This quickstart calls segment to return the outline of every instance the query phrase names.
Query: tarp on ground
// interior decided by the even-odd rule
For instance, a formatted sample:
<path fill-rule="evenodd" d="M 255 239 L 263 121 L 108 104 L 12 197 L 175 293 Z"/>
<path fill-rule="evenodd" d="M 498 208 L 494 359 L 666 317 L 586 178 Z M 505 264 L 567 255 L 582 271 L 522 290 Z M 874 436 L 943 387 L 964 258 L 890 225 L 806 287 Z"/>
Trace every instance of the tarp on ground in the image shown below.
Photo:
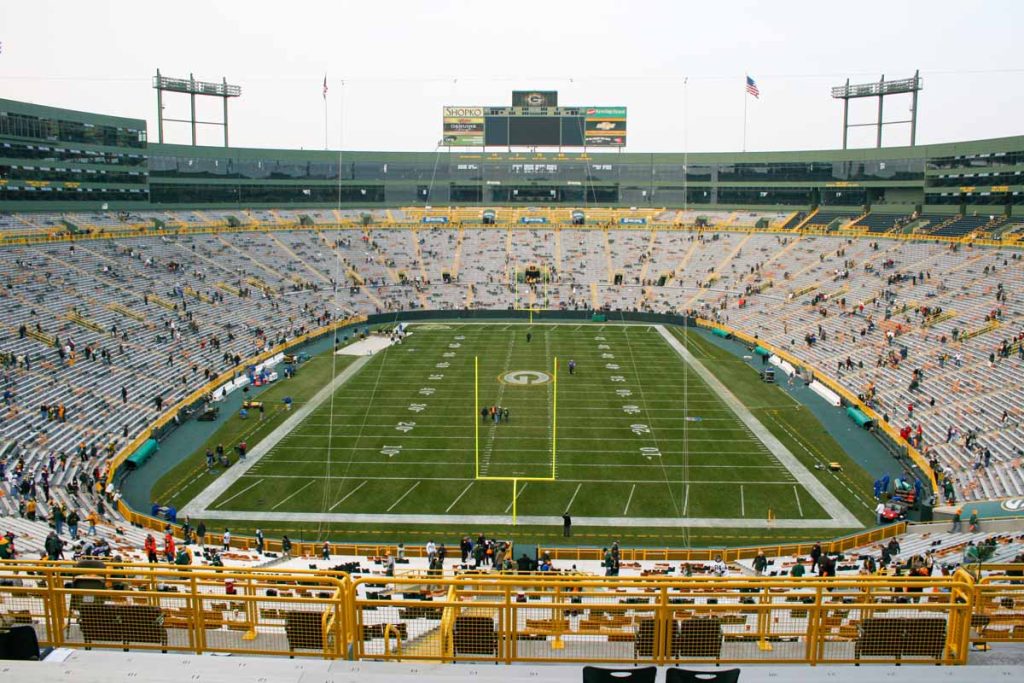
<path fill-rule="evenodd" d="M 847 414 L 858 426 L 865 427 L 869 427 L 873 425 L 873 420 L 862 411 L 854 406 L 848 406 L 846 410 Z"/>
<path fill-rule="evenodd" d="M 156 439 L 148 439 L 126 460 L 125 464 L 130 469 L 135 469 L 142 466 L 159 448 L 158 443 Z"/>
<path fill-rule="evenodd" d="M 823 384 L 815 380 L 809 386 L 810 389 L 825 400 L 831 405 L 838 408 L 841 404 L 841 399 L 839 395 Z"/>

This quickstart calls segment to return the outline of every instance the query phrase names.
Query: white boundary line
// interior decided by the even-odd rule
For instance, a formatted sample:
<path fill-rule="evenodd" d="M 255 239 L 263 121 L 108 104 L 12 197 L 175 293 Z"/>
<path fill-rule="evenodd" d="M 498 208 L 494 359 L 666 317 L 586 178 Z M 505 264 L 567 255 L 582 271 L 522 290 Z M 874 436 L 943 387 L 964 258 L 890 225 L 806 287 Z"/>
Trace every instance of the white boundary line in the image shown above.
<path fill-rule="evenodd" d="M 634 494 L 636 488 L 636 484 L 633 484 L 624 509 L 623 514 L 624 516 L 628 514 L 629 507 Z"/>
<path fill-rule="evenodd" d="M 221 505 L 224 505 L 245 493 L 260 483 L 261 483 L 262 479 L 259 479 L 252 484 L 241 491 L 233 495 L 221 503 Z"/>
<path fill-rule="evenodd" d="M 294 497 L 299 493 L 307 488 L 317 481 L 316 479 L 311 479 L 306 485 L 301 487 L 291 494 L 272 507 L 271 510 L 275 510 L 282 505 L 287 501 Z"/>
<path fill-rule="evenodd" d="M 372 357 L 362 357 L 355 360 L 332 381 L 315 394 L 313 398 L 262 439 L 248 454 L 245 462 L 237 462 L 182 508 L 179 512 L 190 517 L 202 518 L 210 513 L 209 507 L 286 436 L 295 429 L 317 408 L 330 398 L 333 393 L 367 364 Z"/>
<path fill-rule="evenodd" d="M 577 484 L 577 486 L 566 508 L 567 513 L 571 508 L 573 503 L 582 486 L 582 482 Z"/>
<path fill-rule="evenodd" d="M 472 480 L 445 510 L 446 513 L 450 511 L 469 490 L 476 482 L 476 480 Z"/>
<path fill-rule="evenodd" d="M 391 506 L 387 508 L 387 512 L 389 512 L 401 502 L 406 497 L 414 490 L 418 487 L 422 480 L 415 482 L 407 491 L 394 502 Z"/>
<path fill-rule="evenodd" d="M 365 480 L 333 505 L 328 511 L 332 511 L 369 482 Z"/>
<path fill-rule="evenodd" d="M 803 486 L 833 520 L 845 528 L 863 528 L 863 524 L 803 465 L 781 441 L 758 421 L 753 415 L 719 379 L 712 373 L 662 325 L 656 325 L 658 331 L 669 344 L 691 366 L 710 388 L 719 394 L 725 404 L 731 408 L 748 430 L 768 448 L 778 461 L 784 465 L 798 482 Z"/>

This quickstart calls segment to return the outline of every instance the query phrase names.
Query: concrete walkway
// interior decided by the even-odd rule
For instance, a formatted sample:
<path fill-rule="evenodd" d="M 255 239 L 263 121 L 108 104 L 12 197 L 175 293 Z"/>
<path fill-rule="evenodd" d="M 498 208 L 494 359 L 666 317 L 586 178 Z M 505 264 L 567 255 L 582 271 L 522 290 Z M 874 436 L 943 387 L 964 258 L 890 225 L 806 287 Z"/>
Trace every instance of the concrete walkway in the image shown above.
<path fill-rule="evenodd" d="M 663 325 L 655 325 L 656 329 L 669 345 L 681 356 L 736 415 L 753 434 L 764 444 L 775 457 L 813 497 L 832 519 L 836 526 L 843 528 L 863 528 L 862 524 L 822 483 L 819 479 L 798 460 L 787 447 L 756 419 L 752 413 L 739 401 L 733 393 L 679 342 Z M 814 524 L 822 528 L 833 526 L 819 521 Z M 778 520 L 775 525 L 782 527 L 787 520 Z"/>
<path fill-rule="evenodd" d="M 239 460 L 178 512 L 180 516 L 188 515 L 195 518 L 206 517 L 217 517 L 208 508 L 235 483 L 254 465 L 290 432 L 297 428 L 306 417 L 328 400 L 331 395 L 371 360 L 372 356 L 364 356 L 357 359 L 331 382 L 315 394 L 310 400 L 264 438 L 248 453 L 245 460 Z M 254 520 L 257 513 L 244 513 Z"/>

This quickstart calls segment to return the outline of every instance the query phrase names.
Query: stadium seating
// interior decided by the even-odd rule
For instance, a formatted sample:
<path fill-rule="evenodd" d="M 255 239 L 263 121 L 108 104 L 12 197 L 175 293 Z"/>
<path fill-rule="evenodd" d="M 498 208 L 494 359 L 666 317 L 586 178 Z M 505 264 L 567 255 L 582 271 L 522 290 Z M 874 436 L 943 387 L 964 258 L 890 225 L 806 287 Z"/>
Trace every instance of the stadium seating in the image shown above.
<path fill-rule="evenodd" d="M 163 223 L 187 226 L 266 225 L 270 230 L 153 236 L 9 246 L 0 251 L 0 348 L 8 357 L 3 389 L 10 392 L 0 424 L 0 445 L 8 460 L 6 490 L 10 493 L 12 464 L 21 458 L 33 478 L 62 450 L 68 465 L 54 468 L 54 489 L 76 481 L 141 432 L 159 413 L 154 399 L 169 407 L 205 383 L 205 375 L 235 368 L 234 357 L 247 358 L 275 343 L 351 314 L 423 309 L 550 309 L 673 312 L 686 309 L 753 334 L 819 367 L 857 394 L 874 385 L 874 404 L 897 427 L 920 424 L 928 451 L 954 479 L 960 501 L 1024 494 L 1024 432 L 1021 427 L 1024 369 L 1017 355 L 1023 319 L 1019 300 L 1024 274 L 1016 251 L 917 241 L 875 241 L 792 234 L 638 229 L 602 231 L 583 228 L 495 230 L 436 227 L 414 231 L 357 227 L 362 211 L 251 211 L 161 212 Z M 35 226 L 44 233 L 66 220 L 92 229 L 142 225 L 157 219 L 157 211 L 118 219 L 102 214 L 1 216 L 3 229 Z M 98 448 L 99 462 L 83 462 L 74 454 L 81 443 Z M 516 281 L 532 265 L 548 274 L 542 283 Z M 733 212 L 712 218 L 749 224 L 759 213 Z M 325 230 L 272 229 L 296 224 L 303 215 Z M 52 419 L 41 406 L 65 405 L 65 420 Z M 2 496 L 0 506 L 9 513 L 17 510 L 11 496 Z M 922 369 L 924 380 L 911 391 L 912 370 Z M 992 453 L 990 465 L 978 464 L 985 447 Z M 89 497 L 80 492 L 77 503 L 89 507 Z"/>
<path fill-rule="evenodd" d="M 873 211 L 859 219 L 849 226 L 852 228 L 865 229 L 869 232 L 878 233 L 884 233 L 889 232 L 903 226 L 909 221 L 909 217 L 902 214 L 882 213 L 877 213 Z"/>

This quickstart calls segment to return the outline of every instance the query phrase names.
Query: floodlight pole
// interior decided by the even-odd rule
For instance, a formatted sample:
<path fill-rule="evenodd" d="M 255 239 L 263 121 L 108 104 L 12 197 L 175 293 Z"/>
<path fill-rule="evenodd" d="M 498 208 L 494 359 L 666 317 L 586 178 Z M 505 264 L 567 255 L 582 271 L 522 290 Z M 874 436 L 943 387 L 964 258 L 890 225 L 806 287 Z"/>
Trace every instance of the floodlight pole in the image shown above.
<path fill-rule="evenodd" d="M 190 73 L 190 81 L 191 85 L 190 92 L 191 122 L 191 130 L 192 146 L 197 146 L 196 111 L 195 86 L 194 76 Z"/>
<path fill-rule="evenodd" d="M 224 146 L 229 147 L 229 129 L 228 106 L 229 97 L 222 97 L 223 105 L 223 119 L 224 141 Z M 227 92 L 228 88 L 226 77 L 222 77 L 222 84 L 225 92 Z"/>
<path fill-rule="evenodd" d="M 158 125 L 158 137 L 160 142 L 164 143 L 164 121 L 190 124 L 192 147 L 198 144 L 198 124 L 221 126 L 224 132 L 224 147 L 229 146 L 228 98 L 241 96 L 241 87 L 234 85 L 229 85 L 224 77 L 221 82 L 209 82 L 197 81 L 190 72 L 188 79 L 163 77 L 158 68 L 153 81 L 153 88 L 157 91 Z M 163 91 L 189 95 L 190 105 L 190 115 L 188 119 L 164 118 Z M 221 121 L 198 121 L 196 114 L 196 95 L 218 97 L 222 98 L 223 117 Z"/>
<path fill-rule="evenodd" d="M 881 148 L 882 144 L 883 112 L 885 78 L 883 73 L 882 75 L 879 84 L 878 106 L 877 123 L 877 134 L 876 147 Z"/>
<path fill-rule="evenodd" d="M 911 135 L 910 144 L 912 147 L 916 145 L 916 130 L 917 124 L 918 98 L 919 88 L 915 88 L 912 95 L 911 124 Z M 915 81 L 919 81 L 919 70 L 915 70 Z"/>
<path fill-rule="evenodd" d="M 848 146 L 848 129 L 849 127 L 848 122 L 849 102 L 849 98 L 843 97 L 843 129 L 842 148 L 845 150 Z M 849 92 L 850 81 L 848 77 L 845 84 L 845 90 Z"/>
<path fill-rule="evenodd" d="M 162 90 L 163 89 L 157 88 L 158 127 L 158 137 L 159 143 L 163 144 L 164 140 L 163 127 L 163 119 Z M 159 68 L 157 70 L 156 78 L 159 83 L 161 77 Z"/>
<path fill-rule="evenodd" d="M 872 126 L 876 128 L 876 147 L 882 147 L 883 126 L 897 124 L 911 124 L 910 145 L 915 147 L 918 106 L 918 94 L 923 86 L 918 69 L 912 78 L 886 81 L 884 73 L 878 82 L 851 85 L 848 78 L 844 85 L 832 88 L 832 98 L 843 100 L 843 149 L 848 149 L 848 129 L 857 126 Z M 849 99 L 878 97 L 877 118 L 873 123 L 849 124 Z M 884 121 L 884 97 L 899 94 L 912 94 L 911 118 L 908 120 Z"/>

